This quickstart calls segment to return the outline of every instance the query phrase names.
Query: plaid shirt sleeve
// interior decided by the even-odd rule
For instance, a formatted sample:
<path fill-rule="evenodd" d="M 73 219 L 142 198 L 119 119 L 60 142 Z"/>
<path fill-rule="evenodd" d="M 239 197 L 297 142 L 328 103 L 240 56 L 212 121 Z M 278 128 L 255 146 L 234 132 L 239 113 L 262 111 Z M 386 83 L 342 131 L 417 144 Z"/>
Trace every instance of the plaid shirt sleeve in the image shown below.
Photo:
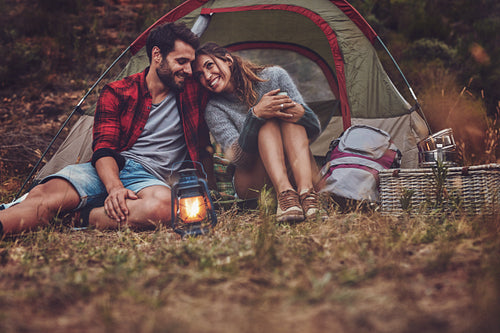
<path fill-rule="evenodd" d="M 102 89 L 96 108 L 94 122 L 92 147 L 94 152 L 92 159 L 93 165 L 100 158 L 106 156 L 113 156 L 120 166 L 123 158 L 118 153 L 131 147 L 136 141 L 143 129 L 148 117 L 151 106 L 150 96 L 144 88 L 145 84 L 145 71 L 109 84 Z"/>
<path fill-rule="evenodd" d="M 123 167 L 124 161 L 120 158 L 118 153 L 120 132 L 120 125 L 119 120 L 118 105 L 120 105 L 120 99 L 109 85 L 108 85 L 103 88 L 98 101 L 94 118 L 93 137 L 92 147 L 94 152 L 92 158 L 92 164 L 95 166 L 96 161 L 101 158 L 107 156 L 112 156 L 116 161 L 120 169 Z"/>
<path fill-rule="evenodd" d="M 102 91 L 97 104 L 94 121 L 93 136 L 93 150 L 95 151 L 103 148 L 118 149 L 119 147 L 120 128 L 118 107 L 121 103 L 120 98 L 110 86 L 105 86 Z"/>

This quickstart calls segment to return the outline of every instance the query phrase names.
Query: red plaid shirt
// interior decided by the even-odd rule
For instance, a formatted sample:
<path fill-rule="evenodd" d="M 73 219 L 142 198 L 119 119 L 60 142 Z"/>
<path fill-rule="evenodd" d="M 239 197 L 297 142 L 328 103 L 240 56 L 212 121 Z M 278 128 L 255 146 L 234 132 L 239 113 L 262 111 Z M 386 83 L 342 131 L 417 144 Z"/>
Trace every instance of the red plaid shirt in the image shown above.
<path fill-rule="evenodd" d="M 117 153 L 129 149 L 138 139 L 148 119 L 152 104 L 152 98 L 146 84 L 146 77 L 149 67 L 142 72 L 132 75 L 121 80 L 110 83 L 103 88 L 96 107 L 93 131 L 93 154 L 92 161 L 93 165 L 100 158 L 106 156 L 113 156 L 120 167 L 123 168 L 123 158 Z M 176 96 L 178 108 L 183 126 L 185 139 L 190 157 L 193 161 L 199 161 L 207 154 L 206 147 L 210 145 L 209 132 L 203 114 L 207 100 L 207 95 L 195 80 L 190 79 L 186 81 L 184 90 Z"/>

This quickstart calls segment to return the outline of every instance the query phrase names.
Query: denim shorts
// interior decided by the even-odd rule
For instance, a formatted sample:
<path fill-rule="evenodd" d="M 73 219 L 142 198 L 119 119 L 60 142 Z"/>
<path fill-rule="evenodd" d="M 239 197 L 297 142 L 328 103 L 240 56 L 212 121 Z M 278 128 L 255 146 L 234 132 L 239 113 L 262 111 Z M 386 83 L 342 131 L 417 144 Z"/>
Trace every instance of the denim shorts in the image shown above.
<path fill-rule="evenodd" d="M 80 203 L 75 210 L 88 206 L 95 207 L 103 206 L 105 200 L 107 196 L 107 192 L 94 167 L 89 163 L 70 165 L 64 168 L 60 171 L 43 179 L 42 183 L 55 178 L 61 178 L 71 183 L 78 193 L 80 197 Z M 163 186 L 170 188 L 165 182 L 160 180 L 146 170 L 138 163 L 130 159 L 127 159 L 124 168 L 120 171 L 119 176 L 125 188 L 129 189 L 136 193 L 147 187 L 156 185 Z"/>

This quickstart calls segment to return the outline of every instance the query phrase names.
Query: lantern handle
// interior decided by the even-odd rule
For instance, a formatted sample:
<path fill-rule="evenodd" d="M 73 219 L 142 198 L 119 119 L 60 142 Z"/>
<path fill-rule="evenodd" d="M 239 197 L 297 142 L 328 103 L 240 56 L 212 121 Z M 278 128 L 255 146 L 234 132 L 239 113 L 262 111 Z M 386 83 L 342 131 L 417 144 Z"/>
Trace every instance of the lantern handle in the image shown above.
<path fill-rule="evenodd" d="M 180 161 L 173 163 L 172 168 L 170 174 L 170 176 L 172 176 L 175 169 L 177 169 L 174 167 L 178 164 L 183 164 L 187 162 L 190 162 L 199 165 L 200 168 L 204 176 L 204 179 L 207 179 L 207 174 L 204 169 L 203 165 L 198 161 L 186 160 L 182 161 Z"/>

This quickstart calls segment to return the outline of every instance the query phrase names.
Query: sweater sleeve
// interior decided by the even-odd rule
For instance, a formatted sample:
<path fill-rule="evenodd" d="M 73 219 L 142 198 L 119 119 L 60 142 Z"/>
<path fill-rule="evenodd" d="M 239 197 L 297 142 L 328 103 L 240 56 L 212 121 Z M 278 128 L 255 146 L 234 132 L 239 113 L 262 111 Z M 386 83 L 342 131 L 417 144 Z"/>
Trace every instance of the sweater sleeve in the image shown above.
<path fill-rule="evenodd" d="M 278 88 L 282 91 L 286 91 L 291 99 L 295 102 L 302 105 L 305 110 L 304 114 L 296 123 L 301 125 L 305 128 L 309 140 L 312 141 L 319 136 L 321 129 L 319 119 L 312 109 L 306 104 L 292 79 L 286 70 L 276 66 L 270 68 L 271 72 L 271 80 L 276 82 L 277 86 L 271 88 L 275 89 Z"/>
<path fill-rule="evenodd" d="M 304 115 L 295 123 L 302 125 L 306 130 L 307 135 L 310 142 L 314 141 L 319 135 L 321 130 L 320 123 L 318 118 L 314 112 L 305 104 L 302 104 L 305 110 L 305 111 Z"/>
<path fill-rule="evenodd" d="M 237 140 L 239 136 L 239 132 L 234 124 L 230 119 L 224 110 L 223 105 L 220 105 L 211 101 L 207 105 L 205 112 L 205 119 L 209 129 L 215 141 L 219 144 L 225 152 L 233 142 Z"/>

